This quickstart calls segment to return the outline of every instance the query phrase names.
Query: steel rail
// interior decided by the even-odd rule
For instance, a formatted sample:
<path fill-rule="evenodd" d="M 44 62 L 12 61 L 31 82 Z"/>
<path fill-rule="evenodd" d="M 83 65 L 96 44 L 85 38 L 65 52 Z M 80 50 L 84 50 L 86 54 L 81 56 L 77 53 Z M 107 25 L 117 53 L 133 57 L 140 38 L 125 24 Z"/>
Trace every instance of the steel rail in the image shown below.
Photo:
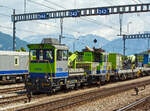
<path fill-rule="evenodd" d="M 150 96 L 147 96 L 143 98 L 138 100 L 139 101 L 136 101 L 128 105 L 117 110 L 114 111 L 125 111 L 130 109 L 144 102 L 149 98 L 150 98 Z"/>
<path fill-rule="evenodd" d="M 24 86 L 19 86 L 21 87 L 14 87 L 10 88 L 0 89 L 0 93 L 7 93 L 11 91 L 13 91 L 24 90 Z"/>

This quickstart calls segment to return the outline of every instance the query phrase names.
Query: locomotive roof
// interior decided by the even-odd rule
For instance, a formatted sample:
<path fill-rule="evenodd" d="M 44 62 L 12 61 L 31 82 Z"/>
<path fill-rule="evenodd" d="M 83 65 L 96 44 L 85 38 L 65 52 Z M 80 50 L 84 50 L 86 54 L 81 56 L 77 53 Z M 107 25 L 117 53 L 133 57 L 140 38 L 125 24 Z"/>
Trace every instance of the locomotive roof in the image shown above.
<path fill-rule="evenodd" d="M 61 44 L 63 45 L 55 45 L 53 46 L 57 49 L 61 49 L 68 50 L 70 49 L 65 45 Z"/>
<path fill-rule="evenodd" d="M 22 52 L 10 51 L 0 51 L 0 55 L 29 55 L 29 52 Z"/>
<path fill-rule="evenodd" d="M 27 45 L 29 49 L 50 49 L 54 48 L 64 50 L 68 50 L 69 49 L 66 45 L 62 44 L 31 44 Z"/>

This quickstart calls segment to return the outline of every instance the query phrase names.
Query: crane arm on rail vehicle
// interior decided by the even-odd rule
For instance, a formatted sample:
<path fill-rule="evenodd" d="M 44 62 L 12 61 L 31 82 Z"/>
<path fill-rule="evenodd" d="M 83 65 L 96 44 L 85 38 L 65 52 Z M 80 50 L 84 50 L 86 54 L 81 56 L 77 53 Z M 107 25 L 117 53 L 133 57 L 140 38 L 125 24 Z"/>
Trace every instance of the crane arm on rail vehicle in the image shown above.
<path fill-rule="evenodd" d="M 68 62 L 68 66 L 70 66 L 70 63 L 74 61 L 77 57 L 78 55 L 75 53 L 73 53 L 69 58 Z"/>

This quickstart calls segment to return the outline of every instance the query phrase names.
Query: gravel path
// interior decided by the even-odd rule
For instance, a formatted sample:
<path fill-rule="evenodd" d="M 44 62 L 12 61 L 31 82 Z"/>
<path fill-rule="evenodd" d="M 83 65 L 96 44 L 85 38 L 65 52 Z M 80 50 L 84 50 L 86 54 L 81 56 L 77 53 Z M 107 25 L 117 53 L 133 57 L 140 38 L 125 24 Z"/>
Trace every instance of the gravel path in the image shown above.
<path fill-rule="evenodd" d="M 148 85 L 144 91 L 143 88 L 144 87 L 139 88 L 140 90 L 139 95 L 135 95 L 135 93 L 134 89 L 130 90 L 129 91 L 120 93 L 112 96 L 101 99 L 85 104 L 78 107 L 75 107 L 71 109 L 66 110 L 69 111 L 112 111 L 116 109 L 118 109 L 131 103 L 145 96 L 150 95 L 150 85 Z"/>

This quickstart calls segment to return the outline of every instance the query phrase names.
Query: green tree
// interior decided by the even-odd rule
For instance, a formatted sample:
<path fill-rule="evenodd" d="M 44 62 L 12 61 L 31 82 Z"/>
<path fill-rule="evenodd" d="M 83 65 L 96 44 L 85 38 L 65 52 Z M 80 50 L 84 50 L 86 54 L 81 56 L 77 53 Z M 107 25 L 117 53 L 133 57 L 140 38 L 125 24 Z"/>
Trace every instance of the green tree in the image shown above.
<path fill-rule="evenodd" d="M 23 46 L 22 48 L 21 46 L 20 51 L 26 52 L 26 50 Z"/>
<path fill-rule="evenodd" d="M 69 56 L 73 55 L 72 54 L 71 50 L 70 52 L 69 50 Z"/>

